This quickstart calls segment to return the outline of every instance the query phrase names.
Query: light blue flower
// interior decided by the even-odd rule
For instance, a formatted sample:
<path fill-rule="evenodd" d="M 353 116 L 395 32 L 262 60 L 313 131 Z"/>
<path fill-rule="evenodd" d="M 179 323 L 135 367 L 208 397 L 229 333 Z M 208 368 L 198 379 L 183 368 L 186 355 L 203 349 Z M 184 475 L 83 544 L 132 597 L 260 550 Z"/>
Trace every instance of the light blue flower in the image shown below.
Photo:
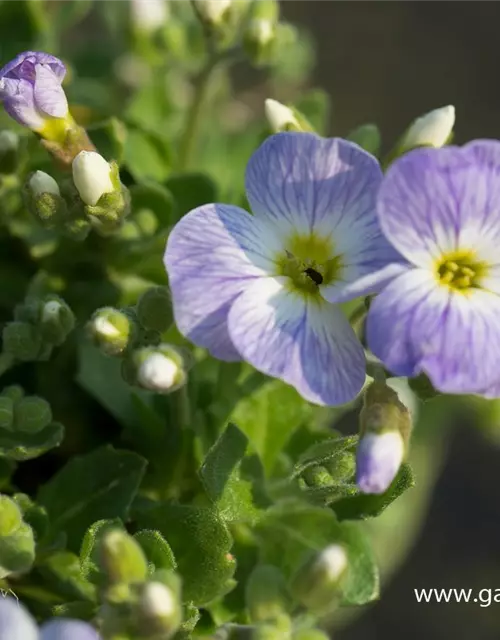
<path fill-rule="evenodd" d="M 68 106 L 67 99 L 61 84 L 66 72 L 65 66 L 58 58 L 43 52 L 28 51 L 20 54 L 0 70 L 0 99 L 9 115 L 21 124 L 43 135 L 46 129 L 54 126 L 54 120 L 65 120 L 68 116 Z"/>
<path fill-rule="evenodd" d="M 370 275 L 395 259 L 396 255 L 380 231 L 375 210 L 375 198 L 383 175 L 376 159 L 356 145 L 341 139 L 323 139 L 311 133 L 279 133 L 267 139 L 250 159 L 246 174 L 246 191 L 253 215 L 237 207 L 223 204 L 208 204 L 190 212 L 176 226 L 169 237 L 165 258 L 172 293 L 176 323 L 181 332 L 196 344 L 207 348 L 215 357 L 225 360 L 246 360 L 260 371 L 283 380 L 297 389 L 306 399 L 319 404 L 337 405 L 350 401 L 358 394 L 365 380 L 365 361 L 363 349 L 348 321 L 337 304 L 375 291 Z"/>
<path fill-rule="evenodd" d="M 378 204 L 380 224 L 387 238 L 406 260 L 406 264 L 393 265 L 393 274 L 398 273 L 371 305 L 367 321 L 367 341 L 371 349 L 395 375 L 406 376 L 427 375 L 437 390 L 447 393 L 474 393 L 486 396 L 500 396 L 500 142 L 483 140 L 470 143 L 462 148 L 418 149 L 402 157 L 390 168 L 380 189 Z"/>
<path fill-rule="evenodd" d="M 0 598 L 0 640 L 100 640 L 100 636 L 92 626 L 82 621 L 59 618 L 44 623 L 39 630 L 32 616 L 20 602 L 11 597 Z"/>

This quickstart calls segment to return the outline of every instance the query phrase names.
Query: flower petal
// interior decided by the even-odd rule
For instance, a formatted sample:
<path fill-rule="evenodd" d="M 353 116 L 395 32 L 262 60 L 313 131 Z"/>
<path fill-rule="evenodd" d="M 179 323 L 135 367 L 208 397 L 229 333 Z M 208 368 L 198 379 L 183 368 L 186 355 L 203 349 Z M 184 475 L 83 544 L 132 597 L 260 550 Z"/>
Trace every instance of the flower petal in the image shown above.
<path fill-rule="evenodd" d="M 68 109 L 67 99 L 60 80 L 48 64 L 37 64 L 35 68 L 35 73 L 34 96 L 37 107 L 42 111 L 53 117 L 63 118 L 67 115 Z"/>
<path fill-rule="evenodd" d="M 45 125 L 45 120 L 42 115 L 36 108 L 34 103 L 33 86 L 26 80 L 16 80 L 8 78 L 0 78 L 0 97 L 4 103 L 4 107 L 8 114 L 19 123 L 36 131 Z"/>
<path fill-rule="evenodd" d="M 96 630 L 89 624 L 78 620 L 72 620 L 60 618 L 49 621 L 42 625 L 41 630 L 41 636 L 40 640 L 100 640 L 100 636 Z"/>
<path fill-rule="evenodd" d="M 375 195 L 382 178 L 382 172 L 376 159 L 355 144 L 338 138 L 326 139 L 310 133 L 287 132 L 270 136 L 252 156 L 247 166 L 246 177 L 247 196 L 252 210 L 256 216 L 273 219 L 278 224 L 290 227 L 297 233 L 309 233 L 312 229 L 324 230 L 338 242 L 336 231 L 344 233 L 346 229 L 366 229 L 365 235 L 371 235 L 376 224 L 375 207 Z M 353 233 L 348 240 L 354 245 L 358 240 Z"/>
<path fill-rule="evenodd" d="M 441 149 L 420 148 L 410 152 L 399 159 L 390 167 L 380 189 L 377 206 L 382 230 L 393 245 L 407 260 L 420 267 L 429 267 L 446 252 L 461 248 L 460 235 L 468 221 L 481 215 L 484 202 L 484 173 L 479 165 L 471 161 L 471 155 L 455 146 Z"/>
<path fill-rule="evenodd" d="M 21 67 L 25 61 L 28 61 L 34 65 L 37 64 L 48 64 L 61 82 L 64 77 L 66 72 L 66 66 L 55 56 L 43 52 L 29 51 L 21 53 L 3 67 L 0 71 L 0 77 L 9 75 L 9 77 L 22 77 L 18 72 L 19 67 Z"/>
<path fill-rule="evenodd" d="M 266 274 L 273 266 L 272 255 L 281 249 L 278 238 L 260 221 L 238 207 L 216 204 L 203 206 L 190 212 L 175 226 L 168 240 L 165 256 L 165 262 L 173 298 L 175 319 L 180 331 L 197 345 L 208 348 L 214 356 L 223 359 L 239 359 L 227 332 L 226 320 L 230 306 L 235 299 L 254 279 Z"/>
<path fill-rule="evenodd" d="M 497 320 L 500 315 L 500 296 L 476 288 L 467 294 L 451 293 L 445 286 L 439 286 L 431 273 L 420 269 L 414 269 L 393 281 L 372 303 L 367 320 L 367 342 L 374 354 L 381 359 L 388 368 L 396 374 L 410 377 L 422 372 L 426 373 L 437 390 L 447 393 L 474 393 L 486 388 L 497 379 L 500 359 L 500 328 Z"/>
<path fill-rule="evenodd" d="M 320 300 L 306 298 L 288 288 L 288 279 L 283 277 L 259 279 L 249 286 L 235 301 L 229 313 L 228 322 L 230 336 L 241 356 L 260 371 L 283 380 L 294 387 L 306 399 L 317 404 L 336 405 L 343 404 L 355 398 L 361 389 L 365 379 L 365 362 L 363 350 L 346 318 L 338 308 Z"/>
<path fill-rule="evenodd" d="M 7 640 L 38 640 L 38 630 L 34 620 L 31 615 L 24 606 L 12 597 L 5 597 L 0 593 L 0 638 Z"/>

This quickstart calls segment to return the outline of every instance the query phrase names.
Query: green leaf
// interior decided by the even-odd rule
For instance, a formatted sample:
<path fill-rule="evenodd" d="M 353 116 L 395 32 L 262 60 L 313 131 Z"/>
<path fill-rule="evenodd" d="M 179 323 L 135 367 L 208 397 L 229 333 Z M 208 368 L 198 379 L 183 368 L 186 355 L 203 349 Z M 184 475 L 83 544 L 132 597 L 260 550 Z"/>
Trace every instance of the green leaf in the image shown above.
<path fill-rule="evenodd" d="M 344 545 L 348 556 L 349 572 L 343 587 L 342 600 L 343 605 L 360 605 L 371 601 L 378 597 L 379 589 L 378 571 L 370 545 L 359 524 L 351 523 L 339 523 L 331 510 L 295 503 L 272 508 L 267 513 L 265 519 L 261 520 L 257 528 L 262 547 L 262 561 L 279 567 L 289 579 L 313 552 L 319 552 L 332 543 L 339 543 Z"/>
<path fill-rule="evenodd" d="M 92 601 L 95 597 L 95 589 L 93 585 L 85 579 L 81 569 L 80 560 L 78 556 L 68 551 L 61 551 L 52 555 L 38 565 L 38 570 L 43 578 L 44 582 L 50 589 L 59 594 L 66 599 L 73 600 L 83 600 Z"/>
<path fill-rule="evenodd" d="M 49 516 L 52 533 L 63 531 L 68 535 L 68 549 L 78 551 L 87 528 L 94 522 L 103 518 L 119 518 L 126 522 L 130 505 L 136 493 L 145 470 L 146 460 L 133 452 L 116 450 L 110 446 L 105 446 L 85 455 L 72 458 L 39 492 L 39 500 L 46 508 Z"/>
<path fill-rule="evenodd" d="M 159 531 L 153 530 L 143 530 L 136 533 L 134 537 L 141 547 L 145 555 L 149 565 L 149 574 L 152 575 L 155 571 L 159 569 L 175 571 L 178 566 L 171 548 Z"/>
<path fill-rule="evenodd" d="M 267 474 L 271 474 L 277 458 L 295 430 L 312 415 L 314 408 L 303 400 L 293 388 L 279 381 L 270 381 L 262 386 L 253 394 L 242 399 L 236 406 L 231 416 L 231 422 L 236 423 L 250 441 L 261 459 Z"/>
<path fill-rule="evenodd" d="M 217 202 L 217 188 L 214 182 L 207 176 L 201 173 L 187 173 L 170 176 L 166 182 L 166 186 L 172 194 L 175 202 L 174 213 L 174 221 L 178 220 L 184 215 L 193 209 L 201 205 Z"/>
<path fill-rule="evenodd" d="M 14 460 L 21 461 L 32 459 L 40 456 L 49 450 L 60 445 L 64 436 L 64 426 L 58 423 L 54 422 L 49 425 L 37 433 L 0 431 L 0 455 Z"/>
<path fill-rule="evenodd" d="M 260 516 L 260 511 L 255 502 L 253 487 L 253 483 L 243 477 L 241 462 L 245 456 L 248 440 L 244 434 L 234 425 L 230 424 L 208 453 L 200 470 L 200 476 L 207 494 L 217 507 L 222 518 L 227 521 L 246 521 L 252 523 L 256 522 Z"/>
<path fill-rule="evenodd" d="M 408 489 L 415 485 L 415 480 L 413 472 L 409 464 L 404 464 L 391 485 L 384 494 L 363 494 L 358 491 L 356 495 L 344 498 L 336 502 L 333 506 L 333 508 L 339 520 L 350 520 L 371 518 L 376 517 L 382 513 L 388 506 Z"/>
<path fill-rule="evenodd" d="M 0 537 L 0 580 L 12 573 L 20 573 L 28 571 L 31 567 L 35 559 L 35 543 L 33 531 L 29 525 L 23 522 L 13 535 Z"/>
<path fill-rule="evenodd" d="M 123 159 L 127 134 L 127 129 L 123 122 L 115 118 L 110 119 L 89 126 L 87 130 L 92 141 L 101 155 L 108 161 L 114 160 L 120 165 Z"/>
<path fill-rule="evenodd" d="M 173 210 L 175 205 L 173 197 L 168 189 L 158 184 L 154 183 L 143 182 L 143 183 L 130 186 L 130 191 L 132 207 L 132 216 L 135 216 L 145 209 L 153 212 L 161 227 L 164 228 L 171 226 L 174 222 L 174 217 Z"/>
<path fill-rule="evenodd" d="M 317 465 L 324 465 L 333 461 L 347 451 L 353 450 L 357 444 L 358 436 L 348 436 L 330 439 L 315 443 L 304 452 L 299 459 L 295 467 L 293 474 L 294 477 L 300 476 L 308 469 Z"/>
<path fill-rule="evenodd" d="M 124 164 L 133 176 L 135 180 L 139 182 L 144 179 L 151 179 L 161 182 L 165 180 L 170 170 L 171 164 L 171 157 L 169 145 L 166 139 L 157 134 L 137 128 L 130 128 L 128 134 L 125 145 L 124 158 Z"/>
<path fill-rule="evenodd" d="M 138 515 L 140 525 L 159 530 L 166 538 L 174 553 L 183 583 L 183 600 L 191 601 L 197 606 L 205 605 L 228 591 L 228 584 L 235 571 L 235 561 L 229 552 L 233 543 L 228 528 L 218 514 L 214 510 L 193 506 L 162 503 Z"/>

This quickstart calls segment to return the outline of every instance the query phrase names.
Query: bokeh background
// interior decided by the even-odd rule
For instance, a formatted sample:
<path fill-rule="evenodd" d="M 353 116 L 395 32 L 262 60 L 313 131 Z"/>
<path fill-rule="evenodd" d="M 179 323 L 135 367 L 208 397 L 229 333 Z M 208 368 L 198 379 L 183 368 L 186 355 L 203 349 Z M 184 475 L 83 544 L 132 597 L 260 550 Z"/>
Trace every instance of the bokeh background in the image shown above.
<path fill-rule="evenodd" d="M 386 146 L 395 140 L 413 118 L 431 109 L 449 104 L 455 105 L 457 113 L 455 141 L 460 144 L 475 138 L 500 138 L 500 84 L 496 81 L 499 49 L 500 2 L 409 2 L 285 1 L 281 3 L 283 12 L 290 20 L 306 26 L 314 38 L 318 58 L 310 82 L 324 88 L 332 98 L 329 133 L 342 136 L 363 122 L 375 122 L 380 127 Z M 497 640 L 500 636 L 500 603 L 481 608 L 478 603 L 418 604 L 413 594 L 413 588 L 500 588 L 500 502 L 497 497 L 500 475 L 500 451 L 495 443 L 495 430 L 500 428 L 493 418 L 484 426 L 472 417 L 466 421 L 458 410 L 445 424 L 432 426 L 447 430 L 443 464 L 414 547 L 385 587 L 382 599 L 334 636 L 340 640 L 421 639 Z M 392 523 L 400 537 L 408 535 L 405 520 Z"/>

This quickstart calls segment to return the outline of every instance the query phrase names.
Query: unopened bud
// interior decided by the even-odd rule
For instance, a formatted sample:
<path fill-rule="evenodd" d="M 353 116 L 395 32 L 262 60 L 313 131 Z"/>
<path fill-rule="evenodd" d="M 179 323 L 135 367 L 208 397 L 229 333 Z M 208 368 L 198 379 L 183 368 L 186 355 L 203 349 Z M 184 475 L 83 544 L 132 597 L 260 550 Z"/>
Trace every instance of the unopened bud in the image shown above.
<path fill-rule="evenodd" d="M 172 302 L 168 290 L 164 287 L 153 287 L 145 292 L 140 298 L 137 305 L 137 316 L 140 323 L 145 329 L 161 332 L 165 331 L 171 326 L 173 318 L 172 311 Z"/>
<path fill-rule="evenodd" d="M 87 326 L 88 332 L 95 345 L 99 347 L 105 354 L 112 356 L 117 356 L 121 354 L 125 351 L 133 337 L 135 328 L 129 316 L 122 311 L 111 307 L 103 307 L 95 312 Z"/>
<path fill-rule="evenodd" d="M 21 399 L 15 406 L 14 410 L 15 428 L 20 431 L 34 434 L 42 430 L 52 422 L 52 411 L 50 405 L 45 399 L 35 396 L 29 396 Z"/>
<path fill-rule="evenodd" d="M 116 529 L 107 532 L 103 537 L 100 543 L 100 563 L 102 568 L 105 573 L 109 583 L 113 584 L 141 582 L 146 579 L 148 568 L 146 559 L 140 546 L 132 537 L 122 530 Z"/>
<path fill-rule="evenodd" d="M 405 449 L 403 438 L 398 431 L 390 431 L 383 433 L 367 433 L 360 440 L 357 452 L 357 484 L 360 490 L 364 493 L 380 494 L 385 492 L 394 480 L 404 459 Z"/>
<path fill-rule="evenodd" d="M 267 63 L 272 59 L 276 40 L 277 26 L 279 14 L 279 9 L 277 0 L 260 0 L 251 4 L 251 16 L 244 34 L 244 44 L 247 54 L 254 63 L 259 65 Z"/>
<path fill-rule="evenodd" d="M 32 175 L 28 182 L 32 195 L 37 196 L 46 193 L 59 196 L 60 194 L 60 190 L 58 184 L 54 178 L 48 174 L 42 171 L 35 171 Z"/>
<path fill-rule="evenodd" d="M 292 109 L 273 99 L 267 99 L 265 102 L 265 114 L 272 131 L 276 133 L 286 131 L 301 131 L 303 130 L 293 110 Z"/>
<path fill-rule="evenodd" d="M 0 174 L 7 175 L 15 173 L 18 165 L 19 157 L 19 136 L 15 133 L 9 130 L 0 131 Z"/>
<path fill-rule="evenodd" d="M 412 426 L 411 414 L 407 408 L 399 399 L 397 392 L 384 382 L 374 381 L 365 392 L 364 403 L 360 416 L 360 439 L 357 451 L 357 485 L 363 493 L 382 493 L 386 491 L 396 476 L 405 457 Z"/>
<path fill-rule="evenodd" d="M 133 356 L 133 360 L 135 367 L 137 384 L 146 389 L 160 393 L 168 393 L 174 391 L 184 384 L 187 378 L 182 356 L 174 347 L 165 344 L 161 344 L 157 347 L 145 347 L 134 352 Z"/>
<path fill-rule="evenodd" d="M 271 621 L 278 618 L 287 611 L 289 604 L 288 600 L 286 583 L 283 575 L 276 567 L 269 565 L 259 565 L 253 571 L 247 583 L 246 592 L 246 601 L 250 616 L 251 622 L 260 622 Z"/>
<path fill-rule="evenodd" d="M 138 626 L 143 637 L 161 636 L 166 639 L 171 637 L 177 630 L 181 624 L 182 616 L 182 608 L 177 594 L 171 589 L 160 582 L 154 581 L 145 584 L 142 589 L 139 600 L 138 611 Z"/>
<path fill-rule="evenodd" d="M 449 104 L 448 106 L 436 109 L 415 120 L 404 135 L 401 147 L 406 150 L 416 147 L 424 146 L 441 147 L 447 143 L 452 133 L 455 122 L 455 107 Z"/>
<path fill-rule="evenodd" d="M 224 19 L 232 3 L 232 0 L 194 0 L 194 4 L 197 12 L 201 20 L 212 26 L 219 25 Z"/>
<path fill-rule="evenodd" d="M 90 151 L 81 151 L 74 159 L 72 164 L 73 180 L 81 198 L 84 203 L 91 206 L 95 206 L 103 195 L 107 193 L 112 193 L 115 189 L 111 176 L 111 166 L 101 155 L 96 152 Z"/>
<path fill-rule="evenodd" d="M 22 521 L 22 515 L 21 511 L 15 502 L 10 498 L 4 495 L 0 495 L 0 537 L 8 537 L 14 534 L 21 527 Z"/>
<path fill-rule="evenodd" d="M 56 296 L 52 296 L 45 300 L 41 309 L 40 326 L 43 338 L 52 344 L 58 346 L 62 344 L 73 329 L 75 324 L 75 318 L 73 313 L 70 308 L 64 300 Z"/>
<path fill-rule="evenodd" d="M 132 19 L 136 27 L 140 30 L 147 32 L 155 31 L 160 28 L 166 23 L 169 13 L 169 8 L 166 0 L 132 0 L 131 5 Z"/>
<path fill-rule="evenodd" d="M 292 580 L 291 589 L 293 595 L 298 601 L 312 611 L 320 613 L 330 610 L 338 601 L 340 590 L 348 571 L 348 559 L 347 554 L 343 546 L 339 544 L 331 544 L 320 552 L 314 557 L 305 562 L 296 573 Z"/>

